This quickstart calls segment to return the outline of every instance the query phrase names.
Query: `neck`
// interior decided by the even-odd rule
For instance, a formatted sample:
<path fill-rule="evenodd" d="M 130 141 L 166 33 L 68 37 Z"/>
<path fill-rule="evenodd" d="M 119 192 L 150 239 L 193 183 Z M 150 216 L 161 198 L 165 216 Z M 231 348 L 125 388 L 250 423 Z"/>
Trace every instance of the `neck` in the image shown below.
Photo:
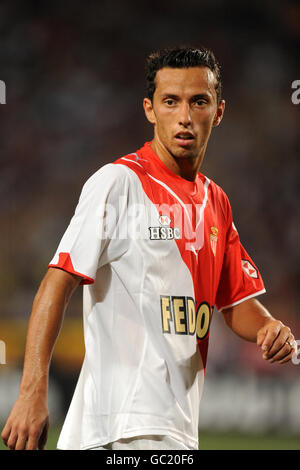
<path fill-rule="evenodd" d="M 172 154 L 159 142 L 155 139 L 152 140 L 151 147 L 156 154 L 160 159 L 167 167 L 170 170 L 176 174 L 189 181 L 195 181 L 198 172 L 201 166 L 204 157 L 205 149 L 201 149 L 201 152 L 196 157 L 192 156 L 181 157 L 177 157 Z"/>

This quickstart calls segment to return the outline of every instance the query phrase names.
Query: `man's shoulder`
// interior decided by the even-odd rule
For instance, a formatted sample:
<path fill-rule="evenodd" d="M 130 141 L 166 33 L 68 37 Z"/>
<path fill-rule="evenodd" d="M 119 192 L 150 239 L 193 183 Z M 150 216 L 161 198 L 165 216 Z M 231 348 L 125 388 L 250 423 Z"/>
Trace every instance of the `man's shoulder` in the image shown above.
<path fill-rule="evenodd" d="M 209 179 L 210 199 L 211 203 L 216 209 L 222 213 L 225 220 L 228 220 L 228 217 L 231 217 L 231 206 L 228 195 L 222 187 L 212 179 Z"/>
<path fill-rule="evenodd" d="M 93 173 L 86 181 L 86 183 L 90 183 L 101 180 L 104 181 L 108 180 L 106 179 L 119 181 L 128 178 L 132 175 L 132 172 L 129 165 L 126 164 L 124 159 L 128 156 L 124 157 L 120 157 L 114 161 L 109 163 L 105 164 Z"/>
<path fill-rule="evenodd" d="M 217 198 L 222 202 L 229 202 L 229 200 L 228 196 L 225 191 L 220 185 L 210 178 L 205 178 L 209 180 L 209 186 L 211 191 L 214 195 Z"/>
<path fill-rule="evenodd" d="M 128 191 L 136 186 L 136 181 L 138 180 L 134 171 L 129 165 L 125 164 L 127 156 L 116 159 L 117 160 L 105 164 L 89 176 L 85 181 L 82 187 L 81 198 L 88 197 L 95 197 L 100 199 L 107 197 L 114 198 L 124 194 Z"/>

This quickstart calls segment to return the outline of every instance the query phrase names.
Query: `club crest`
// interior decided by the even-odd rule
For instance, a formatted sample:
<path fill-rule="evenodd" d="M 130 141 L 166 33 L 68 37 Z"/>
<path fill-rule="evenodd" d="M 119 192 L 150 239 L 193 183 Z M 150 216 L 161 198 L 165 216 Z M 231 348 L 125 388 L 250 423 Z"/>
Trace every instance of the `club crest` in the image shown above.
<path fill-rule="evenodd" d="M 215 257 L 216 254 L 216 252 L 218 237 L 218 228 L 214 226 L 211 227 L 210 242 L 212 251 Z"/>

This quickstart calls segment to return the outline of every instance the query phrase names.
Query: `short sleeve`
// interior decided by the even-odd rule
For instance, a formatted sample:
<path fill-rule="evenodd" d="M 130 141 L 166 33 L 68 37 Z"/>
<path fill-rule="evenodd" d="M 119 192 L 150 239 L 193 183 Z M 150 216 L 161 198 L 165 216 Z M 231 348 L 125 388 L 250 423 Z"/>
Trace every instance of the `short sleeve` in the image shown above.
<path fill-rule="evenodd" d="M 81 284 L 90 284 L 94 282 L 97 271 L 103 265 L 112 261 L 126 251 L 126 238 L 121 238 L 116 236 L 117 227 L 122 217 L 122 207 L 127 205 L 123 203 L 129 188 L 128 175 L 128 169 L 121 165 L 109 164 L 104 166 L 88 179 L 84 185 L 74 214 L 61 240 L 54 256 L 48 267 L 57 267 L 83 278 Z"/>
<path fill-rule="evenodd" d="M 250 298 L 261 294 L 265 292 L 264 284 L 259 270 L 242 245 L 237 231 L 232 219 L 232 214 L 230 206 L 228 201 L 229 207 L 228 214 L 229 227 L 227 232 L 226 243 L 220 279 L 216 299 L 216 305 L 219 310 L 234 306 Z"/>

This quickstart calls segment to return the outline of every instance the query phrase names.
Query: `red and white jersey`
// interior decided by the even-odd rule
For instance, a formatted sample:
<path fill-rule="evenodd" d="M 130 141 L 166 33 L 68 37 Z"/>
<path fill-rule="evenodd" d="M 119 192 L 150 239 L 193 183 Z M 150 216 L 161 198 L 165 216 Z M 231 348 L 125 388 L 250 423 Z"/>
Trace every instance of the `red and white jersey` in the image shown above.
<path fill-rule="evenodd" d="M 80 375 L 58 444 L 60 449 L 86 449 L 124 438 L 143 435 L 165 434 L 183 442 L 191 449 L 198 449 L 198 415 L 204 380 L 210 326 L 214 305 L 220 310 L 265 292 L 259 271 L 241 244 L 233 222 L 230 205 L 227 197 L 220 187 L 199 172 L 194 182 L 188 181 L 170 171 L 146 142 L 142 149 L 104 166 L 85 183 L 74 215 L 50 264 L 81 276 L 84 284 L 84 332 L 86 352 Z"/>

